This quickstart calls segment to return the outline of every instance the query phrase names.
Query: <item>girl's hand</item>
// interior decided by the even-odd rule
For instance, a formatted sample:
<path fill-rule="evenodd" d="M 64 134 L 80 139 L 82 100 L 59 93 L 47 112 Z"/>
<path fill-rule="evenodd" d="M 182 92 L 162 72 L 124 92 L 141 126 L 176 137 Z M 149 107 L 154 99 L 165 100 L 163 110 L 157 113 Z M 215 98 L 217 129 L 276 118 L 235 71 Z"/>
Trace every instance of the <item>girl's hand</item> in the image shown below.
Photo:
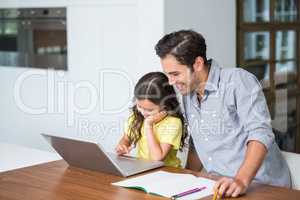
<path fill-rule="evenodd" d="M 118 155 L 129 154 L 132 149 L 132 147 L 129 147 L 124 144 L 118 144 L 118 145 L 115 149 L 115 150 Z"/>
<path fill-rule="evenodd" d="M 152 126 L 156 123 L 160 121 L 165 117 L 167 116 L 167 112 L 165 111 L 160 111 L 159 113 L 152 115 L 146 118 L 145 119 L 145 125 L 148 126 Z"/>

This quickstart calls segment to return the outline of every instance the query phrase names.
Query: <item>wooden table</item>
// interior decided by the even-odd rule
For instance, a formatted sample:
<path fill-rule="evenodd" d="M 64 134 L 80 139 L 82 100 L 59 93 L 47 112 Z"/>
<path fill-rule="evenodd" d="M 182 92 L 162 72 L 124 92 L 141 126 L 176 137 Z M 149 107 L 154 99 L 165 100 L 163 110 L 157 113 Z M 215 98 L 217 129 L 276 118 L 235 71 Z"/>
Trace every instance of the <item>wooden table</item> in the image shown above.
<path fill-rule="evenodd" d="M 142 191 L 127 189 L 111 185 L 112 182 L 120 181 L 125 178 L 112 175 L 86 170 L 68 166 L 63 160 L 60 160 L 30 167 L 28 167 L 11 171 L 0 173 L 0 200 L 34 200 L 38 199 L 45 200 L 55 200 L 53 199 L 64 200 L 112 200 L 114 199 L 121 200 L 134 199 L 132 200 L 147 199 L 164 199 L 164 198 L 147 194 Z M 294 200 L 300 200 L 300 191 L 282 188 L 256 184 L 251 186 L 246 195 L 237 198 L 241 200 L 272 200 L 279 200 L 283 199 Z M 160 169 L 173 172 L 187 172 L 179 169 L 165 167 Z M 211 196 L 203 199 L 212 200 Z"/>

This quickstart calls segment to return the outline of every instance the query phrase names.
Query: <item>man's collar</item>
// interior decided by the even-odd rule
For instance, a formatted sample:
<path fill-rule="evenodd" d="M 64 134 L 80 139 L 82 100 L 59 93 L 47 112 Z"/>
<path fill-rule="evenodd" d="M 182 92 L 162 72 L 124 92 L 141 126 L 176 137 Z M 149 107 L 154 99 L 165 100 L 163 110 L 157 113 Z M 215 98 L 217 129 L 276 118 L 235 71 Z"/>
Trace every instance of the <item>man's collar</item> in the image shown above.
<path fill-rule="evenodd" d="M 217 91 L 218 87 L 219 87 L 220 75 L 221 68 L 219 66 L 217 62 L 212 59 L 211 59 L 207 62 L 210 64 L 210 68 L 207 81 L 205 84 L 204 93 L 206 94 L 210 92 Z M 197 94 L 197 93 L 194 89 L 188 96 L 196 102 Z"/>
<path fill-rule="evenodd" d="M 209 59 L 210 67 L 210 68 L 207 81 L 205 85 L 205 87 L 204 91 L 209 91 L 207 92 L 215 91 L 217 90 L 219 86 L 220 74 L 220 70 L 221 70 L 217 62 L 211 59 L 210 61 Z"/>

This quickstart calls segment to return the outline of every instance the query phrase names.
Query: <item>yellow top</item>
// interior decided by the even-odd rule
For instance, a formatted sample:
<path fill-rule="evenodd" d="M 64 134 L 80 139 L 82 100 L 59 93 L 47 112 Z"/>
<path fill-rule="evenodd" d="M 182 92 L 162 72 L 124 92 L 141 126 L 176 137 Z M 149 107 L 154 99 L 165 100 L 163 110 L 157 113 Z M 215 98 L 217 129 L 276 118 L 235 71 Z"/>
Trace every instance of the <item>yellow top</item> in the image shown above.
<path fill-rule="evenodd" d="M 155 137 L 159 143 L 164 143 L 171 144 L 172 146 L 170 150 L 163 161 L 164 161 L 165 166 L 180 167 L 181 167 L 181 164 L 180 159 L 178 159 L 176 155 L 180 145 L 182 134 L 182 123 L 180 119 L 180 118 L 175 117 L 171 116 L 166 116 L 166 117 L 154 125 L 153 130 Z M 151 159 L 147 142 L 147 138 L 144 129 L 144 122 L 141 129 L 141 137 L 139 141 L 137 143 L 137 157 L 145 159 Z M 126 133 L 128 137 L 130 137 L 129 128 L 133 120 L 133 116 L 130 116 L 125 125 L 125 133 Z"/>

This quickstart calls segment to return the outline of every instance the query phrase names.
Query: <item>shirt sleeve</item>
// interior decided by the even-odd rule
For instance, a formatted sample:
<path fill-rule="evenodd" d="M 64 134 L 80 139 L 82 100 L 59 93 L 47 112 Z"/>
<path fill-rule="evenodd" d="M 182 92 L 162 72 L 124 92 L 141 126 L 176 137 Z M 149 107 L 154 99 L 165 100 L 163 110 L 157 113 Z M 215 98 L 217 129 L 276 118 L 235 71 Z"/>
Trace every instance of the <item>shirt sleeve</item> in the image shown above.
<path fill-rule="evenodd" d="M 179 149 L 181 141 L 182 133 L 182 123 L 180 119 L 178 118 L 172 117 L 169 119 L 165 121 L 163 125 L 162 123 L 157 131 L 158 131 L 159 142 L 161 143 L 165 143 L 170 144 L 172 145 L 174 149 Z"/>
<path fill-rule="evenodd" d="M 254 75 L 240 68 L 237 75 L 235 76 L 236 80 L 235 98 L 238 116 L 240 121 L 243 125 L 244 130 L 248 133 L 247 143 L 252 140 L 258 141 L 265 145 L 267 151 L 274 142 L 274 134 L 272 131 L 270 114 L 267 105 L 261 86 L 259 82 Z"/>

